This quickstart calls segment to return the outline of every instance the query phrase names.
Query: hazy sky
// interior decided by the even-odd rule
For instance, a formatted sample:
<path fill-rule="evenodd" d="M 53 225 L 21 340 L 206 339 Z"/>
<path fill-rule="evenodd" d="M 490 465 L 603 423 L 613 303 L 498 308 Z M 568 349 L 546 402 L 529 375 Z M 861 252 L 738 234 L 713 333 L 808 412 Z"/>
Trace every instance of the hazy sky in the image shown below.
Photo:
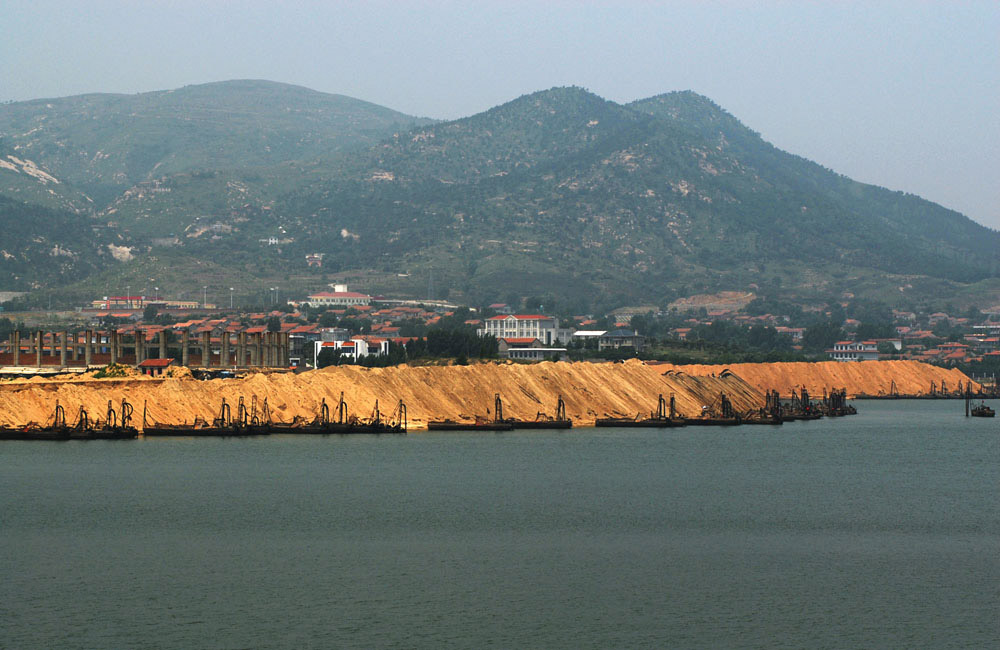
<path fill-rule="evenodd" d="M 620 103 L 673 90 L 691 89 L 708 96 L 777 146 L 862 181 L 918 194 L 1000 229 L 1000 1 L 971 2 L 555 2 L 477 1 L 317 2 L 139 2 L 0 0 L 0 101 L 97 92 L 132 93 L 233 78 L 265 78 L 356 97 L 420 116 L 455 118 L 478 112 L 526 93 L 558 85 L 579 85 Z"/>

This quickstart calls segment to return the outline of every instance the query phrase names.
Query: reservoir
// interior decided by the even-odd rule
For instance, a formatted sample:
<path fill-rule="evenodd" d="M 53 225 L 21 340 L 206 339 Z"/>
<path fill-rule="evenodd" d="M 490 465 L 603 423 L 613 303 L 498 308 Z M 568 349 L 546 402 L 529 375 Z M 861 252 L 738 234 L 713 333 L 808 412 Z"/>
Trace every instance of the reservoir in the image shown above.
<path fill-rule="evenodd" d="M 0 445 L 0 648 L 607 648 L 1000 647 L 1000 419 L 965 418 L 962 401 L 857 401 L 859 416 L 767 426 L 412 434 L 408 436 L 273 436 L 243 439 L 152 439 L 132 441 L 4 442 Z"/>

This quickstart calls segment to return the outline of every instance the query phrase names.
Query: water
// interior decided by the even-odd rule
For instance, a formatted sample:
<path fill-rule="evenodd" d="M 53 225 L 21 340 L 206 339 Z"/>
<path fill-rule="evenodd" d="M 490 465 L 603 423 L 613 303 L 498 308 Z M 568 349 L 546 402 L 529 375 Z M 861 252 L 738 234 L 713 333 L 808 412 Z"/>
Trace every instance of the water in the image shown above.
<path fill-rule="evenodd" d="M 920 402 L 859 402 L 858 417 L 774 426 L 664 430 L 590 429 L 496 434 L 424 433 L 403 437 L 284 437 L 220 440 L 164 439 L 54 443 L 5 442 L 0 448 L 0 648 L 433 648 L 891 647 L 1000 648 L 1000 420 L 965 419 L 960 401 Z"/>

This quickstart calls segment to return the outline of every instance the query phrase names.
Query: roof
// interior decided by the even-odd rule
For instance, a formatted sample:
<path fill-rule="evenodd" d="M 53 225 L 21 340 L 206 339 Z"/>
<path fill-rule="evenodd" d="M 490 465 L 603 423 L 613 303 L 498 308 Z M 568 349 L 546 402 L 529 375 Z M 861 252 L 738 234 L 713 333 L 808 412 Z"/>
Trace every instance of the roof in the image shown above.
<path fill-rule="evenodd" d="M 146 368 L 161 368 L 166 367 L 172 364 L 174 360 L 171 358 L 164 359 L 147 359 L 140 363 L 137 367 Z"/>
<path fill-rule="evenodd" d="M 319 292 L 308 295 L 308 298 L 370 298 L 369 295 L 356 292 L 348 291 L 346 292 Z"/>
<path fill-rule="evenodd" d="M 507 352 L 516 351 L 522 351 L 535 353 L 550 352 L 567 352 L 567 348 L 554 348 L 538 347 L 536 348 L 532 347 L 527 348 L 510 348 Z"/>
<path fill-rule="evenodd" d="M 500 340 L 505 341 L 508 345 L 513 344 L 531 344 L 539 339 L 532 337 L 513 337 L 511 338 L 504 338 Z"/>
<path fill-rule="evenodd" d="M 597 337 L 602 336 L 606 334 L 606 330 L 579 330 L 574 332 L 572 336 L 585 337 Z"/>
<path fill-rule="evenodd" d="M 611 331 L 605 333 L 605 336 L 612 337 L 630 337 L 637 336 L 636 333 L 631 330 L 627 329 L 619 329 Z"/>
<path fill-rule="evenodd" d="M 488 318 L 487 320 L 503 320 L 507 319 L 526 320 L 537 320 L 550 319 L 551 317 L 543 315 L 533 314 L 520 314 L 516 315 L 501 315 Z"/>

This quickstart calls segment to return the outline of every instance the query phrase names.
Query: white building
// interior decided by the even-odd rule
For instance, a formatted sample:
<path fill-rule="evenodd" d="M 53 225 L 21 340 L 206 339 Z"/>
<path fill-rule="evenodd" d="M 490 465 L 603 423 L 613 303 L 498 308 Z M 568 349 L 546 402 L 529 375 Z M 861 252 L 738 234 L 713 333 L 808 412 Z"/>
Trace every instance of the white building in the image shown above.
<path fill-rule="evenodd" d="M 478 331 L 480 335 L 487 334 L 499 339 L 519 339 L 532 338 L 537 339 L 546 346 L 550 346 L 557 341 L 568 341 L 572 334 L 572 330 L 559 328 L 559 319 L 542 315 L 500 315 L 489 318 L 484 321 L 484 327 Z"/>
<path fill-rule="evenodd" d="M 356 362 L 363 357 L 388 353 L 388 339 L 367 340 L 359 338 L 353 338 L 349 340 L 331 341 L 315 341 L 315 358 L 318 362 L 320 352 L 325 349 L 331 349 L 340 350 L 341 356 Z"/>
<path fill-rule="evenodd" d="M 371 296 L 356 292 L 348 291 L 347 285 L 334 285 L 334 291 L 330 292 L 326 291 L 310 294 L 304 303 L 308 303 L 311 307 L 341 307 L 366 306 L 371 303 Z"/>
<path fill-rule="evenodd" d="M 839 341 L 835 344 L 833 349 L 828 351 L 831 358 L 837 361 L 846 362 L 873 360 L 878 360 L 877 342 L 873 341 L 851 342 L 853 341 Z"/>

